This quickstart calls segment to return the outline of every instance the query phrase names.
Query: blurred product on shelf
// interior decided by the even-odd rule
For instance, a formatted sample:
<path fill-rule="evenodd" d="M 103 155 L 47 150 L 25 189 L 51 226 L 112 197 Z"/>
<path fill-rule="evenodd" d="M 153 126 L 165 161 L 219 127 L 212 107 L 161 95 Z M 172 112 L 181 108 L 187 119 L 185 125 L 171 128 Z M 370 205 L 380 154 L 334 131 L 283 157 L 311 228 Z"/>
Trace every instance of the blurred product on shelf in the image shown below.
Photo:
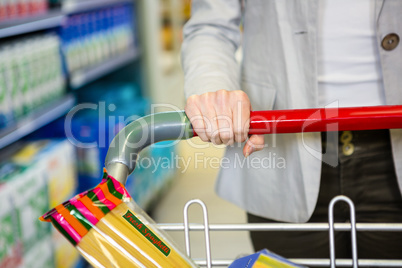
<path fill-rule="evenodd" d="M 0 44 L 0 135 L 3 142 L 3 149 L 0 160 L 0 268 L 23 267 L 49 267 L 68 268 L 79 267 L 83 261 L 74 247 L 58 232 L 52 231 L 44 225 L 37 226 L 39 215 L 73 196 L 78 188 L 87 190 L 98 183 L 109 144 L 114 135 L 128 122 L 148 113 L 150 102 L 143 98 L 138 85 L 98 81 L 98 86 L 93 89 L 89 83 L 122 67 L 116 63 L 121 58 L 129 58 L 124 64 L 132 63 L 137 47 L 137 37 L 134 16 L 135 4 L 128 1 L 86 1 L 76 0 L 74 9 L 66 11 L 61 7 L 67 1 L 59 0 L 0 0 L 0 28 L 2 32 Z M 79 95 L 80 103 L 89 102 L 97 105 L 97 109 L 82 109 L 72 118 L 70 131 L 79 143 L 75 144 L 66 139 L 58 139 L 66 136 L 65 118 L 59 118 L 63 112 L 55 112 L 54 107 L 66 107 L 68 102 L 71 108 L 76 98 L 71 92 L 67 97 L 67 79 L 89 71 L 92 75 L 75 95 Z M 25 135 L 38 140 L 27 142 L 14 142 Z M 95 148 L 79 147 L 93 141 L 98 142 Z M 35 128 L 26 122 L 37 121 L 39 126 Z M 9 157 L 9 148 L 18 152 Z M 11 141 L 8 137 L 15 134 L 19 137 Z M 58 117 L 46 116 L 58 113 Z M 78 169 L 80 173 L 80 184 L 78 180 Z M 98 70 L 97 76 L 93 75 Z"/>
<path fill-rule="evenodd" d="M 74 267 L 79 257 L 74 248 L 64 239 L 60 239 L 60 234 L 49 229 L 38 223 L 38 215 L 45 212 L 51 207 L 74 195 L 76 191 L 75 153 L 74 147 L 66 140 L 43 140 L 30 142 L 15 154 L 5 163 L 1 164 L 0 189 L 0 233 L 0 267 L 4 268 L 15 267 Z"/>
<path fill-rule="evenodd" d="M 17 210 L 17 215 L 18 227 L 21 237 L 24 257 L 31 249 L 35 247 L 38 240 L 47 235 L 50 234 L 50 230 L 38 224 L 36 219 L 36 215 L 47 208 L 49 205 L 48 200 L 47 177 L 45 168 L 41 165 L 34 164 L 31 166 L 27 166 L 25 170 L 17 176 L 11 181 L 12 186 L 10 190 L 12 193 L 11 199 L 15 209 Z"/>
<path fill-rule="evenodd" d="M 182 10 L 183 18 L 185 22 L 189 20 L 191 16 L 191 0 L 182 0 L 182 5 L 183 3 Z"/>
<path fill-rule="evenodd" d="M 48 0 L 0 0 L 0 22 L 8 20 L 19 19 L 46 13 L 48 10 Z"/>
<path fill-rule="evenodd" d="M 52 247 L 53 247 L 52 238 L 50 235 L 47 235 L 42 237 L 36 242 L 34 247 L 26 253 L 24 255 L 23 264 L 19 267 L 40 268 L 55 268 L 55 267 L 59 268 L 61 266 L 56 266 L 54 260 L 54 256 L 52 255 L 54 251 Z M 72 267 L 74 266 L 69 266 Z"/>
<path fill-rule="evenodd" d="M 74 146 L 69 141 L 62 139 L 64 140 L 41 140 L 29 142 L 27 145 L 12 157 L 13 162 L 21 166 L 28 166 L 33 165 L 38 166 L 42 166 L 45 171 L 47 179 L 47 183 L 49 188 L 49 204 L 53 207 L 72 195 L 76 190 L 76 155 Z"/>
<path fill-rule="evenodd" d="M 132 84 L 120 83 L 110 83 L 104 82 L 100 87 L 99 83 L 92 86 L 87 89 L 78 92 L 78 99 L 84 103 L 97 103 L 97 109 L 88 109 L 81 111 L 74 116 L 71 127 L 74 140 L 78 142 L 76 145 L 78 157 L 79 185 L 79 191 L 84 191 L 96 186 L 99 182 L 99 178 L 103 173 L 104 160 L 108 149 L 112 140 L 117 133 L 130 122 L 148 113 L 150 105 L 149 101 L 141 96 L 139 88 Z M 96 146 L 87 146 L 91 144 L 96 144 Z"/>
<path fill-rule="evenodd" d="M 15 210 L 11 201 L 12 193 L 10 185 L 3 182 L 3 184 L 0 184 L 0 231 L 0 267 L 5 268 L 18 267 L 18 265 L 22 263 L 22 250 L 21 237 L 18 232 L 16 221 L 17 215 Z M 9 166 L 12 164 L 3 164 L 2 170 L 5 165 Z"/>
<path fill-rule="evenodd" d="M 80 104 L 71 110 L 67 118 L 58 120 L 44 127 L 35 133 L 34 138 L 44 137 L 49 138 L 56 138 L 67 137 L 70 143 L 74 145 L 77 152 L 77 167 L 79 176 L 78 187 L 79 192 L 87 190 L 95 186 L 99 183 L 99 177 L 102 176 L 105 157 L 111 141 L 118 132 L 128 123 L 144 115 L 149 113 L 150 101 L 142 96 L 139 86 L 133 83 L 100 81 L 87 86 L 84 90 L 75 91 Z"/>
<path fill-rule="evenodd" d="M 127 188 L 138 205 L 145 209 L 151 208 L 153 204 L 163 191 L 166 190 L 176 174 L 177 170 L 178 162 L 176 150 L 176 145 L 177 141 L 164 141 L 150 146 L 142 151 L 137 162 L 138 163 L 133 173 L 129 176 L 128 181 L 129 183 Z"/>
<path fill-rule="evenodd" d="M 174 49 L 174 34 L 173 27 L 168 19 L 164 19 L 163 22 L 163 24 L 161 28 L 161 40 L 164 51 L 165 50 L 169 51 Z"/>
<path fill-rule="evenodd" d="M 11 41 L 0 45 L 0 129 L 4 128 L 18 120 L 20 117 L 28 114 L 35 109 L 49 102 L 59 98 L 65 93 L 65 81 L 62 69 L 62 64 L 60 50 L 60 41 L 57 35 L 49 33 L 50 34 L 40 34 Z"/>
<path fill-rule="evenodd" d="M 68 18 L 61 31 L 63 51 L 66 57 L 67 65 L 69 73 L 73 73 L 79 70 L 85 69 L 92 66 L 98 65 L 107 60 L 115 56 L 123 53 L 134 47 L 133 5 L 125 4 L 84 13 L 72 15 Z"/>

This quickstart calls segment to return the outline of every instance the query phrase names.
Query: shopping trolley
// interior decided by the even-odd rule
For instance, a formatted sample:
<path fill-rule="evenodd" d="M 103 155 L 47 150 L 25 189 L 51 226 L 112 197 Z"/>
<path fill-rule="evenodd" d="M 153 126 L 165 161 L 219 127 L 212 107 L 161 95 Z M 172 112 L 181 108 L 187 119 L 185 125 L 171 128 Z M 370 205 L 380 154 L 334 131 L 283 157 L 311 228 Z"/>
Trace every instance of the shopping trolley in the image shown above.
<path fill-rule="evenodd" d="M 183 214 L 184 218 L 184 223 L 178 224 L 158 224 L 159 228 L 168 231 L 184 231 L 186 254 L 191 257 L 190 231 L 204 231 L 204 238 L 206 257 L 205 259 L 194 259 L 197 265 L 204 267 L 227 267 L 235 260 L 231 259 L 212 259 L 210 236 L 210 231 L 307 231 L 312 231 L 329 232 L 329 245 L 330 259 L 308 259 L 306 258 L 290 259 L 290 261 L 310 267 L 322 266 L 335 267 L 402 267 L 402 260 L 358 259 L 356 237 L 358 232 L 381 231 L 385 232 L 392 231 L 398 231 L 402 232 L 402 223 L 356 223 L 355 212 L 355 208 L 353 203 L 347 196 L 338 196 L 333 198 L 329 205 L 328 211 L 329 213 L 329 218 L 327 223 L 304 223 L 300 224 L 288 223 L 258 223 L 236 224 L 209 224 L 207 209 L 206 205 L 200 200 L 196 199 L 188 201 L 185 205 Z M 335 231 L 351 231 L 352 259 L 336 259 L 334 235 Z M 345 202 L 349 205 L 350 211 L 350 223 L 335 223 L 333 211 L 334 205 L 339 202 Z M 202 207 L 203 217 L 203 224 L 189 224 L 188 211 L 189 207 L 194 204 L 198 204 Z"/>
<path fill-rule="evenodd" d="M 402 260 L 383 260 L 369 259 L 359 260 L 357 254 L 356 231 L 402 231 L 402 224 L 386 223 L 356 223 L 355 216 L 355 209 L 352 201 L 344 196 L 338 196 L 333 199 L 329 205 L 329 218 L 328 223 L 310 223 L 298 224 L 286 223 L 246 224 L 209 224 L 206 206 L 201 200 L 193 200 L 187 203 L 184 210 L 184 224 L 159 224 L 160 228 L 169 231 L 184 231 L 187 254 L 190 256 L 190 248 L 189 231 L 195 231 L 204 230 L 205 234 L 206 254 L 206 260 L 198 260 L 197 264 L 201 266 L 227 266 L 234 260 L 212 260 L 209 236 L 209 231 L 328 231 L 330 240 L 330 259 L 293 259 L 292 261 L 309 266 L 356 267 L 380 266 L 385 267 L 402 267 Z M 355 130 L 388 129 L 402 128 L 402 106 L 376 106 L 372 107 L 330 108 L 266 111 L 250 112 L 250 127 L 249 134 L 261 134 L 338 131 Z M 184 112 L 180 111 L 160 113 L 143 117 L 131 123 L 118 133 L 112 142 L 106 157 L 105 165 L 110 175 L 122 183 L 126 182 L 128 175 L 134 171 L 137 157 L 141 150 L 151 144 L 165 140 L 172 140 L 187 139 L 197 136 Z M 334 231 L 351 231 L 352 259 L 336 259 L 335 252 Z M 334 204 L 340 201 L 346 202 L 350 208 L 350 223 L 334 223 L 333 210 Z M 203 207 L 204 225 L 188 224 L 188 207 L 195 203 L 199 203 Z"/>

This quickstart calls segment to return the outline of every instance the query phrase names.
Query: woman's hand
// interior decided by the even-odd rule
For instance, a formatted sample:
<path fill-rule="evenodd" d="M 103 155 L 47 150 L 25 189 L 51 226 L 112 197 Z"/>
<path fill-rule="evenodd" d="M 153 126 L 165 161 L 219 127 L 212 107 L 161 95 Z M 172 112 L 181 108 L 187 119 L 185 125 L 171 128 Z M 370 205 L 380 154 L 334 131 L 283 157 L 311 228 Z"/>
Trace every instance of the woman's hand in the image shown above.
<path fill-rule="evenodd" d="M 243 149 L 243 153 L 245 157 L 249 156 L 253 152 L 261 150 L 264 146 L 264 135 L 251 135 L 247 141 L 250 119 L 250 115 L 251 105 L 248 97 L 246 93 L 240 90 L 232 91 L 220 90 L 216 92 L 210 92 L 199 95 L 193 95 L 188 98 L 185 109 L 186 114 L 190 120 L 195 131 L 201 139 L 206 142 L 211 142 L 218 145 L 222 144 L 231 145 L 235 142 L 243 142 L 247 140 Z"/>

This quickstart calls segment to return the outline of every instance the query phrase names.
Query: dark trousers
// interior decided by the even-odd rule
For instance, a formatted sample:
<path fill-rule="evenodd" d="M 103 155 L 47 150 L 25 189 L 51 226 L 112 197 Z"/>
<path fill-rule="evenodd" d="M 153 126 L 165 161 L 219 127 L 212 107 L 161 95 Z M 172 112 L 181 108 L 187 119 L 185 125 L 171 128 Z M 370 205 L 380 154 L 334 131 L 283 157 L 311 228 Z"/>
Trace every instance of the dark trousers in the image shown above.
<path fill-rule="evenodd" d="M 354 202 L 356 209 L 356 222 L 402 223 L 402 199 L 396 177 L 392 155 L 389 132 L 388 130 L 373 130 L 371 131 L 358 131 L 346 132 L 322 134 L 323 140 L 323 151 L 334 154 L 338 151 L 338 164 L 335 168 L 323 162 L 320 189 L 317 204 L 309 222 L 328 222 L 328 206 L 331 199 L 337 195 L 346 195 Z M 251 238 L 256 251 L 265 248 L 285 257 L 290 258 L 329 258 L 329 237 L 328 232 L 292 232 L 251 232 Z M 358 257 L 366 259 L 402 259 L 402 232 L 357 232 Z M 351 245 L 350 232 L 335 232 L 336 258 L 351 258 Z M 349 222 L 349 210 L 346 204 L 341 203 L 336 205 L 334 210 L 335 222 Z M 277 222 L 271 220 L 248 214 L 248 222 L 252 223 L 271 222 Z"/>

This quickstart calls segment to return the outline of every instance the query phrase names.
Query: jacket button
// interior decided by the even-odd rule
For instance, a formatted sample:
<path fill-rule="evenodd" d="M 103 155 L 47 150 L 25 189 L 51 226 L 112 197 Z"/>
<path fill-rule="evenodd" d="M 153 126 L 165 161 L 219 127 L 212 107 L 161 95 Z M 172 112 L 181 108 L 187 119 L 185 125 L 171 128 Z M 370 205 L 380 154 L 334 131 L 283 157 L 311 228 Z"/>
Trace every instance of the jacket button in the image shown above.
<path fill-rule="evenodd" d="M 354 145 L 351 143 L 347 143 L 343 145 L 342 148 L 343 153 L 345 156 L 349 156 L 353 154 L 355 149 Z"/>
<path fill-rule="evenodd" d="M 394 33 L 389 33 L 391 34 L 386 35 L 383 39 L 381 44 L 383 49 L 387 51 L 390 51 L 394 49 L 398 46 L 400 39 L 398 35 Z"/>
<path fill-rule="evenodd" d="M 351 131 L 343 131 L 341 135 L 340 139 L 343 144 L 350 143 L 351 140 L 352 142 L 353 135 Z"/>

